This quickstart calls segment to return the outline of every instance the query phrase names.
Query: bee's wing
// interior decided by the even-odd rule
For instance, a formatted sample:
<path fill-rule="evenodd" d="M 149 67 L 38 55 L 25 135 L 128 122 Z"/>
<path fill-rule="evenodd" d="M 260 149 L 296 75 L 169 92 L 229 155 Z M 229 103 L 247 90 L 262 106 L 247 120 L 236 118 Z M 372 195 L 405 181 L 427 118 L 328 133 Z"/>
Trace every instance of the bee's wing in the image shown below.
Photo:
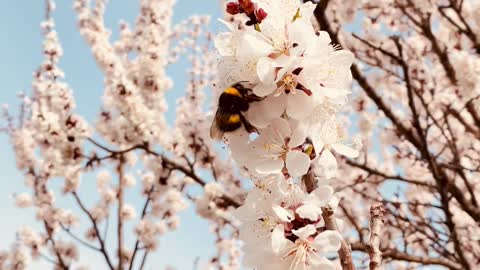
<path fill-rule="evenodd" d="M 224 134 L 225 133 L 221 130 L 220 129 L 217 122 L 218 121 L 218 117 L 220 117 L 219 112 L 217 111 L 211 125 L 210 130 L 210 137 L 213 139 L 217 140 L 221 140 Z"/>

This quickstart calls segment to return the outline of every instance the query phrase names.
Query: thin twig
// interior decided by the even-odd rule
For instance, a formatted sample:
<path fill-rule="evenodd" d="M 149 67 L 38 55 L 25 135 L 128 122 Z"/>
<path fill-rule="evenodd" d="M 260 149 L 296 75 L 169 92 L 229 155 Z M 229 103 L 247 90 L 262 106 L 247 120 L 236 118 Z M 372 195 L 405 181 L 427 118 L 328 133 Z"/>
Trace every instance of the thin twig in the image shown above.
<path fill-rule="evenodd" d="M 61 223 L 60 224 L 60 225 L 62 229 L 63 230 L 74 239 L 77 241 L 81 244 L 93 250 L 98 251 L 102 251 L 97 247 L 92 245 L 79 237 L 72 232 L 71 232 L 70 228 L 67 227 Z"/>
<path fill-rule="evenodd" d="M 141 150 L 148 154 L 161 158 L 162 162 L 165 167 L 182 173 L 194 180 L 195 182 L 203 187 L 207 184 L 204 180 L 199 177 L 196 172 L 185 166 L 179 163 L 178 163 L 164 155 L 154 151 L 150 148 L 148 144 L 144 144 L 136 145 L 124 150 L 120 150 L 116 151 L 109 148 L 97 142 L 91 138 L 88 138 L 89 141 L 98 147 L 109 153 L 109 155 L 102 157 L 94 157 L 94 161 L 105 160 L 105 159 L 116 158 L 131 151 L 137 150 Z M 238 202 L 234 199 L 226 195 L 222 196 L 223 206 L 227 207 L 231 206 L 235 208 L 241 207 L 242 203 Z"/>
<path fill-rule="evenodd" d="M 143 270 L 146 262 L 147 257 L 149 253 L 148 249 L 147 252 L 146 250 L 143 256 L 142 259 L 139 269 L 139 270 Z"/>
<path fill-rule="evenodd" d="M 145 202 L 142 212 L 141 216 L 141 220 L 146 216 L 147 210 L 151 201 L 151 194 L 154 190 L 154 187 L 152 187 L 148 192 L 146 201 Z M 135 259 L 136 255 L 139 250 L 140 246 L 140 240 L 137 238 L 134 249 L 133 254 L 130 261 L 130 265 L 128 269 L 131 270 L 133 269 Z"/>
<path fill-rule="evenodd" d="M 107 251 L 105 243 L 100 234 L 100 233 L 97 222 L 93 216 L 90 212 L 85 206 L 76 192 L 71 192 L 74 197 L 77 203 L 82 210 L 89 218 L 95 231 L 95 235 L 100 245 L 100 250 L 105 259 L 107 264 L 108 264 L 110 270 L 114 270 L 116 268 L 114 268 Z"/>
<path fill-rule="evenodd" d="M 121 158 L 117 167 L 117 172 L 119 177 L 118 190 L 118 225 L 117 230 L 118 250 L 118 270 L 123 270 L 123 257 L 124 259 L 123 252 L 123 219 L 122 215 L 124 199 L 123 196 L 124 196 L 123 187 L 124 183 L 123 158 Z"/>

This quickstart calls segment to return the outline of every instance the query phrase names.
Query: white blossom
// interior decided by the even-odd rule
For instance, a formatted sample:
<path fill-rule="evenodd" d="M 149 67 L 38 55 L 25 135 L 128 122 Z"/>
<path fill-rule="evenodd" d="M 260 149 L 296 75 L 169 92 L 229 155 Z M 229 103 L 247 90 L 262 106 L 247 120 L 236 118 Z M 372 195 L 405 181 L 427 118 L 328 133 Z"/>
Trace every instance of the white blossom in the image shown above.
<path fill-rule="evenodd" d="M 30 195 L 26 193 L 22 193 L 15 196 L 15 202 L 17 206 L 17 207 L 24 208 L 28 207 L 32 205 L 32 199 Z"/>

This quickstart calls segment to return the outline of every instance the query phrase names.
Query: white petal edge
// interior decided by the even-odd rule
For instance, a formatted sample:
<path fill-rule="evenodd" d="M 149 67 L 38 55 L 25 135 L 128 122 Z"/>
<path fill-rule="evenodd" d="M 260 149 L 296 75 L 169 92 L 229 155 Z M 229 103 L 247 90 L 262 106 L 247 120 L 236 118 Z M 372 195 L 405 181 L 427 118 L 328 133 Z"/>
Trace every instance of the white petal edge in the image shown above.
<path fill-rule="evenodd" d="M 305 240 L 310 236 L 314 234 L 317 231 L 314 225 L 310 224 L 309 224 L 297 230 L 292 230 L 293 234 L 294 234 L 300 238 L 300 239 Z"/>
<path fill-rule="evenodd" d="M 351 158 L 357 158 L 359 155 L 359 151 L 351 147 L 347 146 L 343 144 L 337 143 L 338 144 L 333 144 L 332 147 L 335 151 L 336 152 L 344 156 Z"/>
<path fill-rule="evenodd" d="M 277 254 L 281 252 L 287 244 L 287 240 L 284 235 L 284 225 L 282 224 L 278 224 L 274 229 L 272 233 L 272 237 L 271 242 L 273 251 Z"/>
<path fill-rule="evenodd" d="M 270 160 L 261 161 L 256 164 L 258 165 L 253 165 L 258 173 L 266 174 L 277 173 L 281 172 L 282 168 L 284 167 L 284 163 L 283 160 L 279 159 L 275 159 L 275 160 L 270 159 Z"/>
<path fill-rule="evenodd" d="M 295 211 L 300 217 L 304 219 L 308 219 L 312 221 L 317 221 L 322 212 L 320 208 L 313 204 L 309 203 L 306 203 L 296 209 Z"/>
<path fill-rule="evenodd" d="M 336 177 L 337 173 L 338 166 L 337 161 L 335 157 L 330 150 L 326 149 L 324 149 L 322 154 L 319 159 L 319 165 L 324 169 L 325 177 L 330 178 Z"/>

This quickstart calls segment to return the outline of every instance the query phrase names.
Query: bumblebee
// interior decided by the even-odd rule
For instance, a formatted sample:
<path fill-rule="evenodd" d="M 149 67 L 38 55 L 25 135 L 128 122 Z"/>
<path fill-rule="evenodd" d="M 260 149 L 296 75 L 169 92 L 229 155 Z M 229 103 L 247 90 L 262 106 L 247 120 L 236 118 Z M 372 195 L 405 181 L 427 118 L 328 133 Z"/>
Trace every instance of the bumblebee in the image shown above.
<path fill-rule="evenodd" d="M 248 122 L 248 121 L 242 113 L 247 111 L 251 102 L 259 101 L 262 99 L 252 93 L 252 90 L 239 83 L 238 83 L 226 88 L 222 93 L 219 98 L 217 110 L 210 129 L 210 135 L 212 139 L 221 139 L 225 132 L 231 132 L 238 129 L 243 125 L 249 133 L 256 132 L 256 128 Z"/>

